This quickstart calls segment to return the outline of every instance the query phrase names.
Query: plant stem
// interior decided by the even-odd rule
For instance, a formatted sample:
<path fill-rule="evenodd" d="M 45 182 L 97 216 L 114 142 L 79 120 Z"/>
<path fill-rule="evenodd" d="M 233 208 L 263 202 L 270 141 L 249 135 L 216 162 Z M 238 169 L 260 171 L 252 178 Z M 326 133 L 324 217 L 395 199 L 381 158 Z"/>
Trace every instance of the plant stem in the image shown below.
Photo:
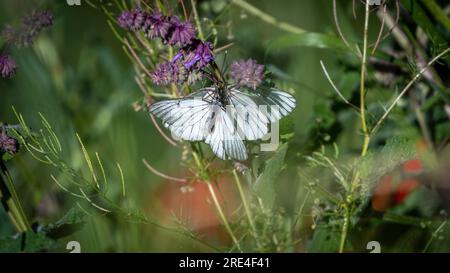
<path fill-rule="evenodd" d="M 435 16 L 436 20 L 440 22 L 449 32 L 450 30 L 450 19 L 442 8 L 437 4 L 435 0 L 422 0 L 423 3 L 431 13 Z"/>
<path fill-rule="evenodd" d="M 421 76 L 430 66 L 438 60 L 445 55 L 450 52 L 450 47 L 445 50 L 432 59 L 428 64 L 419 71 L 414 77 L 405 87 L 396 98 L 389 107 L 384 114 L 378 121 L 371 131 L 372 135 L 379 127 L 397 104 L 398 102 L 412 86 Z"/>
<path fill-rule="evenodd" d="M 220 218 L 223 223 L 225 227 L 225 228 L 232 239 L 235 245 L 240 252 L 242 252 L 239 242 L 234 234 L 222 208 L 219 202 L 216 194 L 213 187 L 212 188 L 212 183 L 210 180 L 210 176 L 207 169 L 206 170 L 202 161 L 199 157 L 195 150 L 193 150 L 192 153 L 195 163 L 202 173 L 206 171 L 208 177 L 207 181 L 204 181 L 207 183 L 208 189 L 213 200 L 214 206 L 215 206 Z"/>
<path fill-rule="evenodd" d="M 2 159 L 0 159 L 0 166 L 1 170 L 0 179 L 0 199 L 3 206 L 10 217 L 11 221 L 15 227 L 18 232 L 25 232 L 31 229 L 29 222 L 27 219 L 19 200 L 13 184 L 12 179 Z"/>
<path fill-rule="evenodd" d="M 345 212 L 344 223 L 343 223 L 341 235 L 339 249 L 339 253 L 343 253 L 346 244 L 348 233 L 350 218 L 350 212 L 348 207 L 346 206 L 345 208 Z"/>
<path fill-rule="evenodd" d="M 260 10 L 254 6 L 248 3 L 244 0 L 232 0 L 231 3 L 236 5 L 240 7 L 256 17 L 267 23 L 286 31 L 296 34 L 300 34 L 305 32 L 306 31 L 298 27 L 285 22 L 280 21 L 275 18 L 272 16 Z"/>
<path fill-rule="evenodd" d="M 194 18 L 195 22 L 197 27 L 198 33 L 200 39 L 203 40 L 205 39 L 202 29 L 201 24 L 198 13 L 196 6 L 196 0 L 191 0 L 192 12 L 193 10 Z"/>
<path fill-rule="evenodd" d="M 218 200 L 215 192 L 211 182 L 209 181 L 207 182 L 208 188 L 209 190 L 215 206 L 222 221 L 225 227 L 233 241 L 236 246 L 241 253 L 242 251 L 239 242 L 234 234 L 224 213 Z"/>
<path fill-rule="evenodd" d="M 364 136 L 364 140 L 363 147 L 361 152 L 361 156 L 365 156 L 367 152 L 370 140 L 370 136 L 366 121 L 365 102 L 365 97 L 366 93 L 365 88 L 365 80 L 366 70 L 367 58 L 368 36 L 369 18 L 370 12 L 369 1 L 366 1 L 365 8 L 364 36 L 363 49 L 361 66 L 360 85 L 360 99 L 361 125 Z"/>
<path fill-rule="evenodd" d="M 364 157 L 367 153 L 370 141 L 370 133 L 367 126 L 365 104 L 365 98 L 366 94 L 365 85 L 366 68 L 367 62 L 368 38 L 369 19 L 370 13 L 370 8 L 369 1 L 365 1 L 365 9 L 364 36 L 360 76 L 360 110 L 361 128 L 363 132 L 364 136 L 363 146 L 361 152 L 361 157 Z M 353 201 L 353 193 L 357 187 L 357 184 L 359 180 L 359 172 L 357 171 L 352 179 L 349 191 L 348 191 L 344 206 L 345 213 L 344 218 L 344 222 L 342 226 L 340 244 L 339 249 L 339 253 L 343 253 L 347 240 L 349 227 L 350 225 L 351 209 Z"/>
<path fill-rule="evenodd" d="M 258 248 L 262 249 L 262 245 L 259 238 L 256 227 L 253 220 L 253 216 L 244 193 L 240 180 L 236 171 L 237 170 L 233 170 L 233 174 L 242 200 L 243 204 L 249 223 L 254 235 L 256 243 L 258 247 Z"/>

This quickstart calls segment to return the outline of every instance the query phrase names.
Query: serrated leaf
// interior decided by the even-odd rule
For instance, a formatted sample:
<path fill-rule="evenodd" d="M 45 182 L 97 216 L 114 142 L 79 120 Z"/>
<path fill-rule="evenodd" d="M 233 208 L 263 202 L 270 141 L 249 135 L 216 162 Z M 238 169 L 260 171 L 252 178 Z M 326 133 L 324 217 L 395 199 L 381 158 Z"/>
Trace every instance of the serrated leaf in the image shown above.
<path fill-rule="evenodd" d="M 254 190 L 258 196 L 262 199 L 264 206 L 269 208 L 273 207 L 274 202 L 275 198 L 275 187 L 276 179 L 281 172 L 283 166 L 286 153 L 288 145 L 285 143 L 279 147 L 274 156 L 272 157 L 266 162 L 264 170 L 259 176 L 256 181 L 254 185 Z"/>

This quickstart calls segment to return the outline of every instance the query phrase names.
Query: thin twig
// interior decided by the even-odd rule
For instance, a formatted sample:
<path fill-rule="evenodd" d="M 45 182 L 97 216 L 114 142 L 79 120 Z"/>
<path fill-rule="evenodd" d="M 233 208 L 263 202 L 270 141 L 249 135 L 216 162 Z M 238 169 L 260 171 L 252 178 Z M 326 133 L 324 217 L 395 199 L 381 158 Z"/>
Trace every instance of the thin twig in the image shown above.
<path fill-rule="evenodd" d="M 359 108 L 355 105 L 353 104 L 345 98 L 336 86 L 329 75 L 324 64 L 322 60 L 320 60 L 320 63 L 323 71 L 326 77 L 333 88 L 333 89 L 342 100 L 347 104 L 358 111 L 359 113 Z"/>
<path fill-rule="evenodd" d="M 233 46 L 234 44 L 235 43 L 230 43 L 228 44 L 223 46 L 216 49 L 214 49 L 214 53 L 216 54 Z"/>
<path fill-rule="evenodd" d="M 383 115 L 378 121 L 371 131 L 370 134 L 372 135 L 379 127 L 387 117 L 397 104 L 398 102 L 418 79 L 419 79 L 426 70 L 434 63 L 449 52 L 450 52 L 450 47 L 445 50 L 432 59 L 431 61 L 427 63 L 427 65 L 418 72 L 414 77 L 405 87 L 395 99 L 391 105 L 389 106 L 387 110 Z"/>
<path fill-rule="evenodd" d="M 380 28 L 379 35 L 378 33 L 377 39 L 374 46 L 373 47 L 371 54 L 373 55 L 378 47 L 382 39 L 383 32 L 384 28 L 387 9 L 387 7 L 388 6 L 384 5 L 383 12 L 382 22 Z"/>
<path fill-rule="evenodd" d="M 346 46 L 359 57 L 361 57 L 358 51 L 355 51 L 355 50 L 349 43 L 345 37 L 340 27 L 340 24 L 338 18 L 337 11 L 337 7 L 336 0 L 333 0 L 333 15 L 335 23 L 336 28 L 340 37 Z"/>
<path fill-rule="evenodd" d="M 128 49 L 132 56 L 144 72 L 149 78 L 151 78 L 151 74 L 150 72 L 145 66 L 142 62 L 140 58 L 138 57 L 136 52 L 134 50 L 129 43 L 127 39 L 124 39 L 124 43 Z"/>
<path fill-rule="evenodd" d="M 166 179 L 177 182 L 185 183 L 189 180 L 186 179 L 173 177 L 160 172 L 153 167 L 148 163 L 146 159 L 142 159 L 143 162 L 146 167 L 152 172 L 156 175 L 165 179 Z"/>
<path fill-rule="evenodd" d="M 199 38 L 203 40 L 205 39 L 201 25 L 201 24 L 197 10 L 196 6 L 196 2 L 195 0 L 191 0 L 191 4 L 193 13 L 194 14 L 194 18 L 198 31 Z"/>
<path fill-rule="evenodd" d="M 231 3 L 242 8 L 254 16 L 257 17 L 263 21 L 270 24 L 275 26 L 283 30 L 296 34 L 300 34 L 305 32 L 305 30 L 296 26 L 290 24 L 285 22 L 280 21 L 272 16 L 260 10 L 259 9 L 243 0 L 231 0 Z"/>
<path fill-rule="evenodd" d="M 389 29 L 380 40 L 380 43 L 386 39 L 393 31 L 397 26 L 400 18 L 400 5 L 398 0 L 395 1 L 396 5 L 396 17 L 392 24 L 390 25 Z M 382 13 L 383 17 L 382 19 L 385 24 L 388 22 L 385 20 L 391 17 L 386 15 L 388 15 L 386 11 L 383 15 Z M 381 16 L 381 13 L 377 13 L 378 17 L 380 17 Z M 369 45 L 372 46 L 373 46 L 373 44 Z"/>

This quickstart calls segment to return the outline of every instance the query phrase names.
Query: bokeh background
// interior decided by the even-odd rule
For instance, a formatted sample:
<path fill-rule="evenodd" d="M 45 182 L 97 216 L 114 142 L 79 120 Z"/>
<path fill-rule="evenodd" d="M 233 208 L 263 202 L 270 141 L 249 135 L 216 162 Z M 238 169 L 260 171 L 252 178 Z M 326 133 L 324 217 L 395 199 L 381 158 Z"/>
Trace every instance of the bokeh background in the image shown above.
<path fill-rule="evenodd" d="M 184 177 L 188 171 L 180 162 L 182 151 L 169 145 L 157 132 L 145 112 L 135 112 L 133 105 L 143 95 L 134 81 L 134 70 L 121 45 L 108 26 L 105 15 L 82 1 L 81 6 L 70 6 L 64 1 L 0 0 L 0 26 L 19 23 L 21 16 L 34 9 L 48 9 L 54 13 L 55 19 L 53 26 L 42 33 L 31 48 L 14 48 L 11 54 L 16 58 L 19 67 L 15 79 L 0 81 L 0 120 L 12 124 L 17 123 L 12 107 L 22 114 L 32 128 L 42 128 L 38 113 L 42 113 L 49 121 L 62 143 L 64 157 L 69 166 L 87 174 L 85 163 L 76 136 L 77 132 L 90 152 L 98 152 L 104 162 L 105 170 L 111 178 L 110 191 L 120 205 L 140 209 L 161 225 L 175 226 L 172 212 L 184 208 L 191 224 L 218 242 L 225 243 L 229 240 L 217 226 L 218 222 L 210 205 L 205 199 L 206 190 L 200 186 L 193 189 L 182 189 L 178 185 L 163 179 L 150 172 L 142 162 L 144 158 L 160 171 L 175 177 Z M 231 6 L 224 14 L 224 25 L 229 19 L 231 27 L 219 29 L 219 44 L 235 43 L 228 51 L 228 59 L 253 57 L 273 72 L 276 83 L 285 90 L 293 90 L 299 105 L 285 125 L 293 127 L 295 133 L 287 157 L 287 163 L 294 167 L 279 177 L 277 186 L 285 198 L 281 198 L 286 211 L 295 210 L 298 203 L 299 180 L 295 169 L 300 161 L 298 154 L 316 149 L 320 144 L 335 141 L 339 146 L 341 154 L 354 155 L 361 145 L 357 117 L 344 113 L 337 117 L 332 112 L 345 106 L 330 103 L 335 97 L 321 69 L 319 60 L 324 60 L 331 75 L 348 75 L 335 77 L 340 87 L 357 86 L 358 70 L 352 71 L 337 58 L 336 51 L 311 47 L 287 46 L 270 47 L 272 42 L 287 33 L 254 17 L 236 6 Z M 82 251 L 139 252 L 209 251 L 207 247 L 185 236 L 158 226 L 129 221 L 122 215 L 106 215 L 93 211 L 81 229 L 60 242 L 76 240 L 81 243 Z M 74 199 L 61 191 L 50 178 L 50 174 L 58 175 L 58 171 L 38 162 L 25 153 L 8 162 L 21 200 L 30 219 L 43 225 L 53 222 L 60 218 L 72 207 L 76 207 Z M 308 31 L 324 33 L 335 33 L 331 0 L 281 0 L 248 1 L 261 10 Z M 361 18 L 353 21 L 350 3 L 340 3 L 338 9 L 343 30 L 352 39 L 360 42 Z M 401 127 L 390 126 L 387 135 L 408 135 L 419 140 L 420 134 L 415 123 Z M 213 15 L 226 1 L 199 1 L 199 12 L 205 16 Z M 0 238 L 15 233 L 5 214 L 0 209 Z M 121 187 L 116 162 L 122 166 L 126 183 L 126 197 L 121 199 Z M 380 97 L 389 98 L 392 94 L 382 89 Z M 183 191 L 195 191 L 195 196 L 183 196 Z M 225 185 L 232 182 L 226 176 L 220 183 Z M 227 200 L 233 200 L 233 193 L 225 193 Z M 374 20 L 374 30 L 379 22 Z M 377 32 L 371 31 L 371 39 Z"/>

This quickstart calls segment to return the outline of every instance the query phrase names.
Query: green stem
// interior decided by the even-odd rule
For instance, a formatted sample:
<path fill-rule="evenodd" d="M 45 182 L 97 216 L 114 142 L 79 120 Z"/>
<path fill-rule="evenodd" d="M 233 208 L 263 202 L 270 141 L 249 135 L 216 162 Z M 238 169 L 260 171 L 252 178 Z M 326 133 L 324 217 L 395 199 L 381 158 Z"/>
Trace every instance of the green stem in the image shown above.
<path fill-rule="evenodd" d="M 231 0 L 231 3 L 242 8 L 254 16 L 257 17 L 263 21 L 274 26 L 286 31 L 296 34 L 300 34 L 305 32 L 305 30 L 298 27 L 285 22 L 280 21 L 275 18 L 272 16 L 260 10 L 259 9 L 243 0 Z"/>
<path fill-rule="evenodd" d="M 23 209 L 21 205 L 13 184 L 11 175 L 9 173 L 2 159 L 0 159 L 0 166 L 1 170 L 0 179 L 0 199 L 13 224 L 18 232 L 25 232 L 31 229 L 29 222 L 27 219 Z"/>
<path fill-rule="evenodd" d="M 343 253 L 344 251 L 347 239 L 349 226 L 350 218 L 350 213 L 348 207 L 345 208 L 345 213 L 344 222 L 342 228 L 341 236 L 340 241 L 339 249 L 339 253 Z"/>
<path fill-rule="evenodd" d="M 360 79 L 360 106 L 361 128 L 363 132 L 364 136 L 363 146 L 361 152 L 361 157 L 364 157 L 367 153 L 370 141 L 370 133 L 367 126 L 365 104 L 366 91 L 365 88 L 365 81 L 367 60 L 368 40 L 369 19 L 370 13 L 370 8 L 369 1 L 366 1 L 365 6 L 364 40 L 363 45 L 362 60 L 361 64 Z M 340 244 L 339 249 L 339 253 L 342 253 L 345 249 L 350 223 L 351 212 L 351 208 L 353 201 L 353 194 L 356 188 L 357 188 L 357 184 L 360 178 L 360 174 L 357 170 L 354 176 L 351 181 L 350 189 L 348 191 L 344 206 L 345 212 L 344 218 L 344 222 L 342 226 Z"/>
<path fill-rule="evenodd" d="M 220 218 L 224 225 L 230 237 L 232 238 L 233 242 L 239 251 L 242 252 L 239 242 L 234 234 L 222 208 L 219 202 L 216 194 L 210 180 L 210 176 L 202 161 L 195 150 L 193 150 L 192 153 L 195 163 L 202 173 L 206 172 L 207 176 L 207 180 L 206 182 L 208 186 L 208 189 L 213 200 L 214 206 L 215 206 Z"/>
<path fill-rule="evenodd" d="M 360 84 L 360 99 L 361 125 L 364 136 L 364 140 L 363 147 L 361 152 L 361 156 L 365 156 L 367 152 L 370 140 L 370 136 L 369 131 L 367 125 L 365 107 L 365 98 L 366 94 L 365 87 L 365 81 L 367 58 L 368 36 L 369 18 L 369 14 L 370 9 L 369 5 L 369 1 L 366 1 L 365 8 L 365 16 L 364 33 L 364 37 L 363 50 L 361 67 Z"/>
<path fill-rule="evenodd" d="M 234 234 L 228 221 L 222 209 L 215 192 L 211 182 L 209 180 L 207 183 L 213 202 L 224 225 L 226 229 L 239 251 L 242 252 L 239 242 Z"/>
<path fill-rule="evenodd" d="M 450 19 L 442 8 L 437 4 L 435 0 L 423 0 L 423 3 L 431 13 L 435 16 L 436 20 L 440 22 L 449 32 L 450 30 Z"/>
<path fill-rule="evenodd" d="M 198 32 L 199 38 L 202 40 L 206 39 L 205 38 L 202 29 L 201 24 L 198 13 L 196 6 L 196 0 L 191 0 L 191 4 L 193 13 L 194 14 L 194 18 Z"/>
<path fill-rule="evenodd" d="M 240 180 L 236 171 L 237 170 L 233 170 L 233 173 L 238 190 L 240 194 L 247 217 L 254 236 L 255 238 L 256 243 L 259 249 L 262 249 L 262 244 L 261 244 L 257 230 L 253 220 L 253 216 L 244 193 Z"/>

